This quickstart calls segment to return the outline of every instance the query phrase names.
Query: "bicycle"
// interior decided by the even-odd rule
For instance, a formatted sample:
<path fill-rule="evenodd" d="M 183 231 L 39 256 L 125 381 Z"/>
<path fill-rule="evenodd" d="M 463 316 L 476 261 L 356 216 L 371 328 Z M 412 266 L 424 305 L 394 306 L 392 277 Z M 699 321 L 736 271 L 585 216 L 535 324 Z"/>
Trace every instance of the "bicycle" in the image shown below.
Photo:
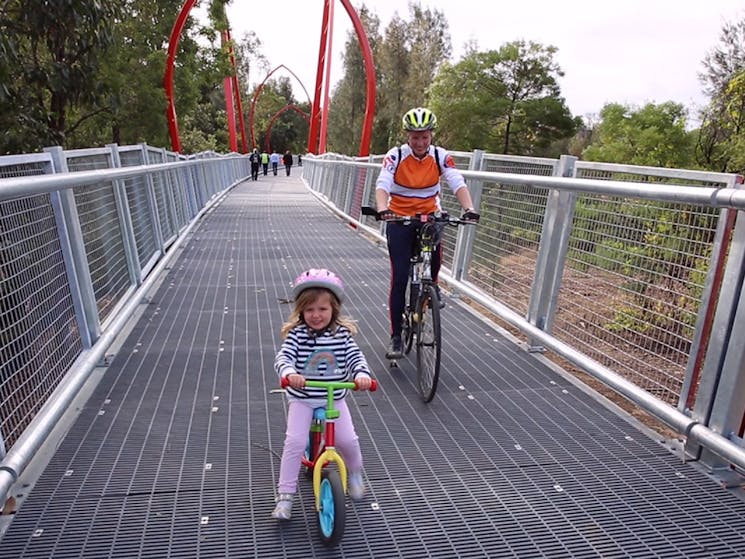
<path fill-rule="evenodd" d="M 452 226 L 471 225 L 476 223 L 449 216 L 446 212 L 435 214 L 419 214 L 412 216 L 399 216 L 385 220 L 410 224 L 416 222 L 423 223 L 419 229 L 409 271 L 406 294 L 406 302 L 402 319 L 402 338 L 404 355 L 409 355 L 416 337 L 417 359 L 417 385 L 423 401 L 427 404 L 434 398 L 439 378 L 441 361 L 441 326 L 439 296 L 431 271 L 432 254 L 437 245 L 437 235 L 436 224 L 441 223 Z M 373 216 L 379 221 L 381 217 L 374 207 L 362 206 L 361 211 L 362 215 Z M 390 359 L 391 368 L 398 368 L 398 359 Z"/>
<path fill-rule="evenodd" d="M 342 456 L 335 448 L 335 422 L 341 413 L 334 406 L 334 389 L 356 389 L 355 382 L 341 382 L 306 380 L 305 386 L 323 388 L 327 390 L 327 406 L 315 409 L 309 433 L 309 442 L 301 462 L 306 469 L 306 476 L 312 479 L 318 528 L 322 543 L 327 546 L 334 546 L 341 540 L 345 529 L 346 517 L 345 497 L 347 490 L 347 468 Z M 369 391 L 377 391 L 377 381 L 373 379 Z M 285 376 L 280 382 L 283 389 L 290 384 Z"/>

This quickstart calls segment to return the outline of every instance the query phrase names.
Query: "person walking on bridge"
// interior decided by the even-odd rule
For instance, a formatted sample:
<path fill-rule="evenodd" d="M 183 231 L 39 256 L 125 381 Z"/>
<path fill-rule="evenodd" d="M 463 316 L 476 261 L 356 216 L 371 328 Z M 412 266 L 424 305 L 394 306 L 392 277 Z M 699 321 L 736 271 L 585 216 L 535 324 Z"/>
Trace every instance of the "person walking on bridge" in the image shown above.
<path fill-rule="evenodd" d="M 291 172 L 291 168 L 293 164 L 293 157 L 290 150 L 287 150 L 284 155 L 283 158 L 283 162 L 285 166 L 287 176 L 290 176 Z"/>
<path fill-rule="evenodd" d="M 431 110 L 417 106 L 403 115 L 403 128 L 407 135 L 407 143 L 388 150 L 383 161 L 383 167 L 377 179 L 375 195 L 378 214 L 381 220 L 391 219 L 395 217 L 442 212 L 440 197 L 440 181 L 443 177 L 464 210 L 462 219 L 475 222 L 479 219 L 463 176 L 457 169 L 452 156 L 442 147 L 433 145 L 433 132 L 437 124 L 436 116 Z M 386 354 L 387 359 L 397 359 L 403 357 L 402 324 L 410 263 L 418 230 L 423 225 L 418 222 L 405 223 L 391 221 L 386 224 L 387 245 L 391 264 L 391 278 L 389 296 L 389 306 L 391 333 L 390 345 Z M 438 238 L 438 248 L 433 252 L 431 266 L 432 277 L 436 280 L 440 268 L 442 247 Z M 445 306 L 438 287 L 437 291 L 440 298 L 440 307 Z M 439 224 L 438 237 L 445 225 Z"/>
<path fill-rule="evenodd" d="M 272 167 L 273 175 L 277 176 L 279 161 L 280 163 L 280 157 L 276 150 L 273 150 L 272 154 L 270 156 L 270 162 Z"/>
<path fill-rule="evenodd" d="M 251 176 L 254 181 L 258 180 L 259 167 L 260 163 L 260 155 L 257 148 L 254 148 L 249 157 L 250 164 L 251 168 Z"/>

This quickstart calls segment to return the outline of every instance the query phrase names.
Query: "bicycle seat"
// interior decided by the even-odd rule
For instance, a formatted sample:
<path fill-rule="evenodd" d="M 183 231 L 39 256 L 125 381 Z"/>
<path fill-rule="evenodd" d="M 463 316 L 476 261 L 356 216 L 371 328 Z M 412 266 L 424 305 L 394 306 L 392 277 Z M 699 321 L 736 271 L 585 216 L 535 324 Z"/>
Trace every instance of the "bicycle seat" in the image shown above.
<path fill-rule="evenodd" d="M 326 409 L 323 407 L 319 407 L 314 409 L 313 419 L 315 420 L 324 421 L 326 418 Z"/>

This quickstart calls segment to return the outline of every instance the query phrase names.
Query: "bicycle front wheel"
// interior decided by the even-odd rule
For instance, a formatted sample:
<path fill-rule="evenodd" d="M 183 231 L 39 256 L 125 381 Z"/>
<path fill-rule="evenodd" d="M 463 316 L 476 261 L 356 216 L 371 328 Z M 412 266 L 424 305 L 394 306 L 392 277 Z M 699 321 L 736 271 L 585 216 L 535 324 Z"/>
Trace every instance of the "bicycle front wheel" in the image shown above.
<path fill-rule="evenodd" d="M 322 477 L 320 487 L 320 508 L 318 512 L 318 526 L 322 543 L 327 546 L 334 546 L 339 542 L 344 533 L 346 520 L 345 496 L 341 479 L 339 472 L 333 469 L 325 468 L 322 472 Z"/>
<path fill-rule="evenodd" d="M 441 358 L 441 331 L 439 302 L 434 285 L 422 286 L 422 291 L 418 301 L 416 317 L 417 321 L 417 380 L 420 393 L 425 403 L 429 402 L 434 398 L 439 378 Z"/>

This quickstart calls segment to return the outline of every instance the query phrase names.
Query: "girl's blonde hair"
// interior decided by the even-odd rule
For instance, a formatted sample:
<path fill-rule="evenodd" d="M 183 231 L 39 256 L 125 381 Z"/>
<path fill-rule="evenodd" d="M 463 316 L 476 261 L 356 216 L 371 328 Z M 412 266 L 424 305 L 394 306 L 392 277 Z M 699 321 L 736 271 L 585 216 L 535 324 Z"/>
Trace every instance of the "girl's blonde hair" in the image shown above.
<path fill-rule="evenodd" d="M 328 327 L 333 330 L 337 326 L 342 326 L 348 329 L 352 335 L 357 333 L 356 321 L 349 317 L 341 315 L 341 304 L 337 297 L 328 289 L 319 287 L 312 287 L 304 290 L 299 294 L 295 300 L 293 309 L 288 319 L 283 325 L 281 329 L 281 335 L 284 339 L 291 329 L 304 323 L 302 318 L 303 312 L 323 294 L 328 294 L 330 299 L 332 310 L 332 317 Z"/>

